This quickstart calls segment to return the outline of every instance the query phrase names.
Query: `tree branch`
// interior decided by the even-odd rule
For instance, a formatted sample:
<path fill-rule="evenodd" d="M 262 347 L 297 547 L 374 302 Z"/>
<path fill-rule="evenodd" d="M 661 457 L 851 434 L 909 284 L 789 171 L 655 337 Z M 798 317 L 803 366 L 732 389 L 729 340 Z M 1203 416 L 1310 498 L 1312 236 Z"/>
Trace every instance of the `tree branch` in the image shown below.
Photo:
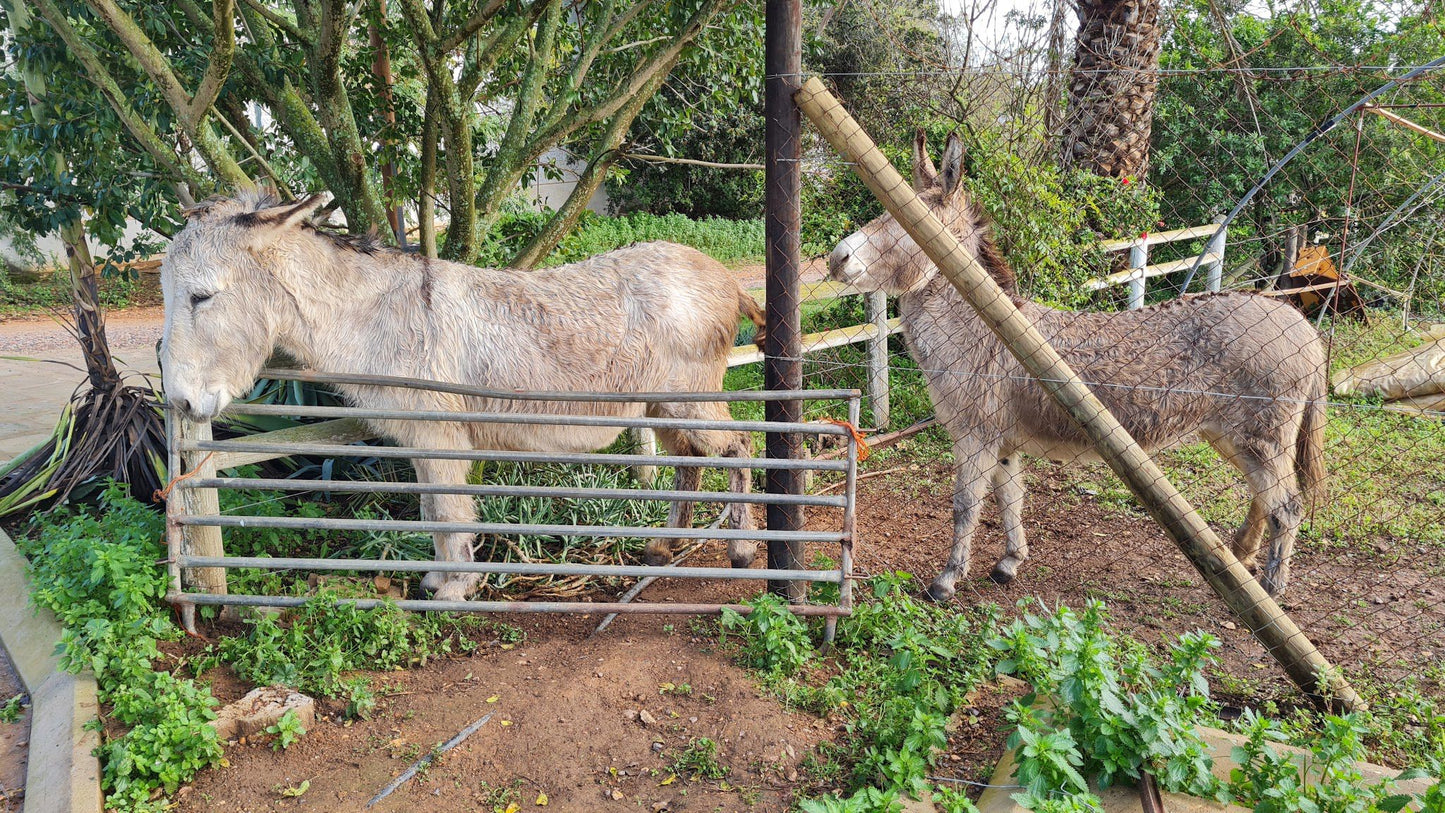
<path fill-rule="evenodd" d="M 766 165 L 753 163 L 722 163 L 693 159 L 672 157 L 640 153 L 622 153 L 617 156 L 619 160 L 636 160 L 651 163 L 663 163 L 696 166 L 718 169 L 741 170 L 764 170 Z"/>
<path fill-rule="evenodd" d="M 476 101 L 475 95 L 481 83 L 491 72 L 499 61 L 521 38 L 555 0 L 535 0 L 528 8 L 528 13 L 516 16 L 475 46 L 476 59 L 467 61 L 464 65 L 462 74 L 457 83 L 457 91 L 459 98 L 472 102 Z"/>
<path fill-rule="evenodd" d="M 579 129 L 608 119 L 622 109 L 660 75 L 665 78 L 682 53 L 713 18 L 735 0 L 712 0 L 702 5 L 680 31 L 671 45 L 655 54 L 639 66 L 625 82 L 621 83 L 609 98 L 591 108 L 558 118 L 548 126 L 542 128 L 533 142 L 533 150 L 528 160 L 534 161 L 553 145 L 559 143 Z"/>
<path fill-rule="evenodd" d="M 480 9 L 469 18 L 455 31 L 443 38 L 439 46 L 439 50 L 444 53 L 450 52 L 472 36 L 497 14 L 505 4 L 505 0 L 489 0 Z"/>
<path fill-rule="evenodd" d="M 310 36 L 301 31 L 293 19 L 289 19 L 279 12 L 266 6 L 262 0 L 242 0 L 255 14 L 293 39 L 307 45 L 312 44 Z"/>
<path fill-rule="evenodd" d="M 187 115 L 197 122 L 214 103 L 230 71 L 235 51 L 235 11 L 234 0 L 213 0 L 212 11 L 214 38 L 206 69 L 191 101 Z"/>

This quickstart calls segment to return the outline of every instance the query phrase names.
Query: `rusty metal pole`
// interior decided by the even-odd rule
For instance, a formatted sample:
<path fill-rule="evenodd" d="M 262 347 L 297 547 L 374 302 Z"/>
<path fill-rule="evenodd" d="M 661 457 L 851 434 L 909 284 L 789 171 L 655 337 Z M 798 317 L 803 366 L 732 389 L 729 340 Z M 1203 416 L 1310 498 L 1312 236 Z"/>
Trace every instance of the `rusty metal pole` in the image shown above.
<path fill-rule="evenodd" d="M 764 350 L 764 386 L 768 389 L 801 389 L 802 382 L 799 294 L 800 261 L 801 115 L 793 97 L 801 85 L 801 0 L 766 0 L 765 83 L 766 291 L 767 332 Z M 803 542 L 769 541 L 768 565 L 776 570 L 800 568 L 806 556 Z M 800 530 L 805 522 L 801 505 L 768 505 L 766 526 L 771 530 Z M 801 456 L 799 435 L 790 433 L 769 433 L 766 437 L 766 457 L 795 459 Z M 802 471 L 769 470 L 767 477 L 767 493 L 802 494 Z M 765 408 L 766 420 L 794 422 L 801 420 L 802 401 L 768 401 Z M 769 582 L 769 590 L 799 602 L 806 596 L 803 582 Z"/>

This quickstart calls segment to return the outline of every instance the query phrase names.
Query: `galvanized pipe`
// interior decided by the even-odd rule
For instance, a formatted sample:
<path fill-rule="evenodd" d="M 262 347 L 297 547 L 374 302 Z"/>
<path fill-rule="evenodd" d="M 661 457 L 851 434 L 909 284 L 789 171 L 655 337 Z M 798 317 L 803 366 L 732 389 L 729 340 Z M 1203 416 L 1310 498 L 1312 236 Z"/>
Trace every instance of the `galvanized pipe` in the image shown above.
<path fill-rule="evenodd" d="M 760 432 L 782 432 L 819 435 L 839 435 L 847 432 L 842 427 L 825 423 L 718 420 L 545 413 L 465 412 L 413 410 L 386 410 L 351 407 L 251 404 L 236 404 L 228 408 L 228 414 L 234 414 L 411 421 L 445 421 L 490 424 L 590 426 L 606 427 Z"/>
<path fill-rule="evenodd" d="M 726 609 L 745 615 L 754 610 L 749 605 L 724 605 L 681 603 L 668 603 L 473 601 L 358 599 L 337 598 L 336 605 L 353 605 L 363 610 L 390 604 L 406 611 L 543 613 L 567 613 L 672 614 L 683 615 L 719 614 Z M 278 597 L 226 594 L 169 594 L 166 599 L 173 603 L 187 603 L 216 606 L 296 607 L 305 605 L 309 599 L 302 597 Z M 850 612 L 838 606 L 797 605 L 787 608 L 795 614 L 802 616 L 846 616 Z"/>
<path fill-rule="evenodd" d="M 724 567 L 694 567 L 683 569 L 667 566 L 650 566 L 509 562 L 414 561 L 402 560 L 241 557 L 203 557 L 181 556 L 181 567 L 257 568 L 279 570 L 429 572 L 530 575 L 646 577 L 674 577 L 680 574 L 692 578 L 747 580 L 782 578 L 818 582 L 838 582 L 842 575 L 840 570 L 772 570 Z"/>
<path fill-rule="evenodd" d="M 308 455 L 341 457 L 419 458 L 502 462 L 598 465 L 623 465 L 650 464 L 662 466 L 700 466 L 729 469 L 770 469 L 844 471 L 847 465 L 838 461 L 808 460 L 784 460 L 765 458 L 705 458 L 685 456 L 653 456 L 612 454 L 512 452 L 488 450 L 448 450 L 407 447 L 361 447 L 349 445 L 293 443 L 266 443 L 233 440 L 229 441 L 179 441 L 181 451 L 260 452 L 282 455 Z"/>
<path fill-rule="evenodd" d="M 859 396 L 859 391 L 846 389 L 812 390 L 798 388 L 787 390 L 749 390 L 718 392 L 639 392 L 635 393 L 558 391 L 554 392 L 502 390 L 397 376 L 331 373 L 266 368 L 259 373 L 260 378 L 303 381 L 315 383 L 352 384 L 418 389 L 496 399 L 569 402 L 656 403 L 775 401 L 784 400 L 844 400 Z"/>
<path fill-rule="evenodd" d="M 632 489 L 578 488 L 407 482 L 403 481 L 326 481 L 283 479 L 218 477 L 214 478 L 196 478 L 178 483 L 177 488 L 218 488 L 232 490 L 314 491 L 348 493 L 449 494 L 479 497 L 524 497 L 593 500 L 652 500 L 672 502 L 746 503 L 755 504 L 780 503 L 844 508 L 846 497 L 823 495 L 783 495 L 758 493 Z"/>
<path fill-rule="evenodd" d="M 229 515 L 182 516 L 177 521 L 182 525 L 254 528 L 385 531 L 407 531 L 441 533 L 484 533 L 504 536 L 522 534 L 557 536 L 591 536 L 605 538 L 659 538 L 780 541 L 801 542 L 838 542 L 843 536 L 837 532 L 753 530 L 692 528 L 558 525 L 358 519 L 350 518 L 264 517 Z"/>

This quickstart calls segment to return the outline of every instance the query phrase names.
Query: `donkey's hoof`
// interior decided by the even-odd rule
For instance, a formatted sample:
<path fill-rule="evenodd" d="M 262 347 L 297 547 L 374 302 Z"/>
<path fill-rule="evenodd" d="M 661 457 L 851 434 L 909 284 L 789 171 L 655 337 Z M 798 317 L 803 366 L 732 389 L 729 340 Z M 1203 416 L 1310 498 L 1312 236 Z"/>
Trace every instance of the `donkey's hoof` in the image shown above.
<path fill-rule="evenodd" d="M 935 603 L 945 603 L 951 600 L 956 592 L 954 588 L 934 583 L 923 591 L 924 598 Z"/>
<path fill-rule="evenodd" d="M 671 563 L 673 559 L 672 551 L 664 550 L 645 550 L 643 558 L 645 564 L 649 566 L 665 566 Z"/>
<path fill-rule="evenodd" d="M 421 583 L 423 590 L 429 593 L 434 593 L 441 588 L 445 581 L 447 574 L 443 572 L 428 572 L 423 577 Z"/>
<path fill-rule="evenodd" d="M 752 553 L 736 554 L 729 553 L 729 560 L 732 567 L 736 569 L 745 569 L 750 567 L 753 563 L 756 555 Z"/>
<path fill-rule="evenodd" d="M 991 571 L 988 578 L 994 583 L 1001 586 L 1011 583 L 1014 579 L 1016 574 L 1000 565 L 996 565 Z"/>
<path fill-rule="evenodd" d="M 466 601 L 475 586 L 462 582 L 446 582 L 434 591 L 433 599 L 437 601 Z"/>
<path fill-rule="evenodd" d="M 1268 573 L 1258 576 L 1259 582 L 1267 594 L 1273 598 L 1277 598 L 1284 592 L 1286 585 L 1283 581 L 1278 579 L 1277 575 Z"/>

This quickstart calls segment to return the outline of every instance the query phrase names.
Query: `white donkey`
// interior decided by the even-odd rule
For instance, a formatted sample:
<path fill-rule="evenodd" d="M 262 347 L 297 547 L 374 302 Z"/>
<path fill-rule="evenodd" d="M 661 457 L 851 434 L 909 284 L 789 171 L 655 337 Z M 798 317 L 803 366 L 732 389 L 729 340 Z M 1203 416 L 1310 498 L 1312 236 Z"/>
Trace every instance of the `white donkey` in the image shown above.
<path fill-rule="evenodd" d="M 332 372 L 395 375 L 502 389 L 628 392 L 721 390 L 740 314 L 762 326 L 762 312 L 725 267 L 699 251 L 669 243 L 635 245 L 563 267 L 527 272 L 475 268 L 386 249 L 367 238 L 352 238 L 318 230 L 308 220 L 323 196 L 281 206 L 264 193 L 248 192 L 235 199 L 216 199 L 187 211 L 188 223 L 173 241 L 161 268 L 165 312 L 163 360 L 165 392 L 171 403 L 196 421 L 210 420 L 250 386 L 274 348 L 283 350 L 311 369 Z M 618 428 L 373 420 L 375 430 L 407 447 L 585 452 L 606 446 L 620 433 Z M 368 409 L 555 412 L 589 415 L 731 419 L 727 404 L 715 402 L 642 404 L 497 400 L 399 388 L 341 385 L 349 400 Z M 736 431 L 657 430 L 658 439 L 671 455 L 751 457 L 751 437 Z M 423 519 L 456 522 L 474 521 L 477 513 L 471 496 L 423 495 Z M 440 600 L 461 600 L 475 590 L 478 575 L 431 572 L 422 582 Z M 415 459 L 419 482 L 464 483 L 469 461 Z M 434 534 L 438 561 L 471 561 L 473 534 Z M 756 542 L 734 541 L 728 547 L 733 566 L 746 567 L 755 556 Z M 754 529 L 750 505 L 732 502 L 728 519 L 733 528 Z M 693 503 L 673 503 L 668 522 L 671 527 L 691 526 Z M 700 468 L 677 467 L 676 488 L 690 491 L 699 488 Z M 649 563 L 670 560 L 672 542 L 655 538 L 646 548 Z M 750 491 L 750 471 L 733 469 L 729 487 L 740 494 Z"/>
<path fill-rule="evenodd" d="M 1270 541 L 1260 581 L 1272 595 L 1286 588 L 1291 553 L 1302 518 L 1302 494 L 1313 495 L 1322 484 L 1326 386 L 1324 349 L 1316 330 L 1293 307 L 1267 297 L 1239 292 L 1193 296 L 1140 310 L 1099 313 L 1058 311 L 1016 296 L 1013 273 L 992 240 L 988 216 L 962 192 L 962 143 L 951 135 L 944 151 L 941 171 L 935 170 L 920 130 L 914 145 L 914 185 L 933 212 L 994 277 L 1028 318 L 1146 450 L 1156 450 L 1200 435 L 1244 474 L 1253 496 L 1247 519 L 1232 543 L 1235 555 L 1251 569 L 1266 530 Z M 969 569 L 971 543 L 985 491 L 991 479 L 1006 535 L 1006 552 L 991 571 L 993 581 L 1007 583 L 1030 553 L 1020 518 L 1025 490 L 1018 457 L 1021 452 L 1060 460 L 1097 459 L 1086 436 L 1015 359 L 892 216 L 885 214 L 842 241 L 830 255 L 831 276 L 863 290 L 882 290 L 899 295 L 902 324 L 909 350 L 926 374 L 938 418 L 951 435 L 956 463 L 953 548 L 946 567 L 926 591 L 934 600 L 947 601 Z"/>

